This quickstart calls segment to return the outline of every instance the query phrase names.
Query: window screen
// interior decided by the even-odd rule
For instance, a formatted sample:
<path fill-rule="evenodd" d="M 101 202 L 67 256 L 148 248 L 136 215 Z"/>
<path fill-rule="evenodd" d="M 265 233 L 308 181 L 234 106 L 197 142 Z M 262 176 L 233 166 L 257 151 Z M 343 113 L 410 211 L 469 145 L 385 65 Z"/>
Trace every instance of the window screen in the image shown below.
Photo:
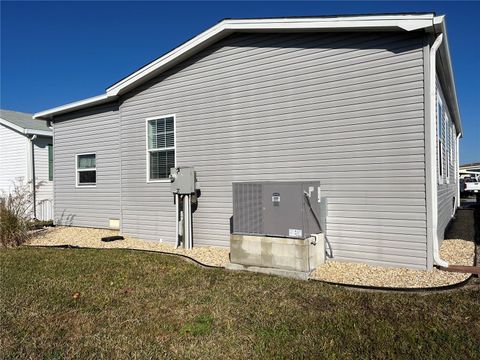
<path fill-rule="evenodd" d="M 443 118 L 443 105 L 440 98 L 439 94 L 437 94 L 437 136 L 438 148 L 437 153 L 438 151 L 438 169 L 439 181 L 443 181 L 443 138 L 444 132 L 443 125 L 444 127 Z"/>
<path fill-rule="evenodd" d="M 149 180 L 157 180 L 168 179 L 170 168 L 175 167 L 175 144 L 174 117 L 165 117 L 156 119 L 148 120 L 147 124 L 148 136 L 148 147 L 147 152 L 148 160 L 148 176 Z"/>
<path fill-rule="evenodd" d="M 80 186 L 92 185 L 96 185 L 96 154 L 82 154 L 77 156 L 77 185 Z"/>

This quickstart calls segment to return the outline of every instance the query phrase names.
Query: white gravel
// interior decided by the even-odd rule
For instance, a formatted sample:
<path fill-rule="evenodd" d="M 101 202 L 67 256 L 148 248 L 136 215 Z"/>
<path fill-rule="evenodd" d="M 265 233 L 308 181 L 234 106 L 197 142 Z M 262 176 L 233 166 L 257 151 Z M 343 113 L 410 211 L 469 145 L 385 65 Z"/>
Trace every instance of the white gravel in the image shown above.
<path fill-rule="evenodd" d="M 111 242 L 105 242 L 101 241 L 102 237 L 118 235 L 118 231 L 113 230 L 73 227 L 57 227 L 53 228 L 49 228 L 44 232 L 38 234 L 30 241 L 29 245 L 53 246 L 58 245 L 66 245 L 93 248 L 121 248 L 136 249 L 165 252 L 184 255 L 188 256 L 203 264 L 213 266 L 225 266 L 229 261 L 229 248 L 207 247 L 201 247 L 197 246 L 190 250 L 185 250 L 182 248 L 175 249 L 172 245 L 153 241 L 148 241 L 126 236 L 124 240 L 120 240 Z"/>
<path fill-rule="evenodd" d="M 363 264 L 334 261 L 329 261 L 316 269 L 311 275 L 313 279 L 353 285 L 406 288 L 420 288 L 445 286 L 459 283 L 467 279 L 470 275 L 466 274 L 442 271 L 436 268 L 428 271 L 424 270 L 416 270 L 401 268 L 388 268 Z M 460 265 L 473 265 L 475 247 L 473 242 L 459 239 L 442 241 L 441 252 L 442 258 L 451 264 Z"/>
<path fill-rule="evenodd" d="M 311 278 L 327 281 L 355 285 L 406 288 L 422 288 L 446 286 L 459 283 L 467 279 L 471 274 L 448 272 L 437 269 L 429 270 L 415 270 L 400 268 L 389 268 L 353 263 L 330 261 L 315 270 L 312 274 Z M 473 211 L 459 209 L 441 246 L 441 257 L 452 265 L 462 265 L 473 266 L 475 259 L 475 224 Z"/>
<path fill-rule="evenodd" d="M 435 269 L 429 271 L 398 268 L 388 268 L 363 264 L 334 261 L 329 261 L 312 272 L 311 278 L 326 281 L 347 284 L 369 286 L 412 288 L 437 287 L 455 284 L 466 280 L 470 275 L 461 273 L 447 272 Z M 41 245 L 45 246 L 58 245 L 67 245 L 94 248 L 123 248 L 149 250 L 186 255 L 204 264 L 214 266 L 225 266 L 229 261 L 229 249 L 213 247 L 196 247 L 190 250 L 176 249 L 171 245 L 164 243 L 142 240 L 126 236 L 124 240 L 109 242 L 102 242 L 100 237 L 118 235 L 118 231 L 101 229 L 69 227 L 50 228 L 32 239 L 29 245 Z M 474 265 L 474 258 L 475 246 L 473 240 L 473 213 L 463 212 L 453 224 L 450 239 L 443 240 L 441 248 L 441 256 L 451 264 L 460 265 Z"/>

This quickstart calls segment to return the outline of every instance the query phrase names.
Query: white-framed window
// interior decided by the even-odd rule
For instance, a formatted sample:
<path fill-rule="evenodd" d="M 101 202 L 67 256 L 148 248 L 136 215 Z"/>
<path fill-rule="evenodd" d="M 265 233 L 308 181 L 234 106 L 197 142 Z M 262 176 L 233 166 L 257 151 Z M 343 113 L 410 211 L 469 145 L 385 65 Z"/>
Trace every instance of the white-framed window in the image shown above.
<path fill-rule="evenodd" d="M 175 115 L 169 115 L 165 116 L 148 118 L 146 120 L 146 140 L 147 182 L 156 182 L 169 181 L 170 168 L 176 167 L 176 154 L 175 119 Z"/>
<path fill-rule="evenodd" d="M 451 152 L 450 154 L 451 158 L 451 162 L 453 170 L 453 182 L 456 183 L 458 174 L 457 169 L 457 162 L 456 155 L 457 151 L 456 146 L 457 146 L 456 135 L 457 137 L 455 125 L 452 121 L 451 124 L 451 132 L 452 136 L 451 143 Z"/>
<path fill-rule="evenodd" d="M 76 154 L 76 187 L 92 187 L 96 186 L 96 153 L 84 153 L 82 154 Z"/>
<path fill-rule="evenodd" d="M 438 177 L 438 181 L 440 184 L 443 183 L 444 170 L 443 167 L 443 145 L 444 147 L 443 140 L 444 133 L 443 110 L 443 104 L 439 93 L 437 93 L 437 145 Z"/>
<path fill-rule="evenodd" d="M 451 155 L 450 157 L 451 149 L 451 129 L 449 117 L 446 113 L 444 119 L 445 147 L 445 178 L 447 185 L 450 181 L 450 175 Z"/>

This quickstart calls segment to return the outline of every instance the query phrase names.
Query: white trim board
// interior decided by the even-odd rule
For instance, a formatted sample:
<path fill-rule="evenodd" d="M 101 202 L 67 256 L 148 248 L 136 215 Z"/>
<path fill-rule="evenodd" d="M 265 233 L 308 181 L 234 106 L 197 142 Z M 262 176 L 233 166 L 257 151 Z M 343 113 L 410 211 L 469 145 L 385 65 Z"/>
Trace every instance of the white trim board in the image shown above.
<path fill-rule="evenodd" d="M 15 124 L 14 124 L 9 121 L 2 118 L 0 118 L 0 124 L 5 125 L 5 126 L 18 132 L 25 135 L 35 135 L 51 137 L 53 136 L 53 132 L 51 131 L 39 130 L 24 128 Z"/>
<path fill-rule="evenodd" d="M 204 49 L 213 43 L 235 32 L 284 32 L 307 31 L 410 31 L 423 29 L 428 33 L 445 33 L 445 44 L 442 48 L 440 54 L 445 61 L 441 61 L 442 71 L 447 74 L 447 78 L 453 88 L 449 97 L 453 105 L 454 119 L 458 130 L 461 134 L 461 124 L 456 95 L 454 87 L 453 73 L 446 35 L 444 16 L 436 16 L 432 13 L 426 14 L 392 14 L 327 17 L 268 18 L 258 19 L 227 19 L 222 21 L 157 59 L 122 79 L 108 88 L 104 94 L 36 113 L 33 117 L 37 119 L 50 119 L 56 116 L 77 110 L 113 101 L 123 94 L 167 70 L 173 66 Z"/>

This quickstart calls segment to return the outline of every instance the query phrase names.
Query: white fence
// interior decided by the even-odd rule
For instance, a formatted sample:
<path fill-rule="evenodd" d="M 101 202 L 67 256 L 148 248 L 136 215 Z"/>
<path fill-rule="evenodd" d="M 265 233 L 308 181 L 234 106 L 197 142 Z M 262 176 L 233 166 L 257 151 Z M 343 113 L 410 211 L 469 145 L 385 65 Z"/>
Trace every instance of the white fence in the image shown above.
<path fill-rule="evenodd" d="M 53 202 L 54 201 L 46 199 L 48 200 L 42 200 L 37 202 L 36 211 L 36 216 L 38 220 L 46 221 L 51 220 L 53 220 Z"/>

